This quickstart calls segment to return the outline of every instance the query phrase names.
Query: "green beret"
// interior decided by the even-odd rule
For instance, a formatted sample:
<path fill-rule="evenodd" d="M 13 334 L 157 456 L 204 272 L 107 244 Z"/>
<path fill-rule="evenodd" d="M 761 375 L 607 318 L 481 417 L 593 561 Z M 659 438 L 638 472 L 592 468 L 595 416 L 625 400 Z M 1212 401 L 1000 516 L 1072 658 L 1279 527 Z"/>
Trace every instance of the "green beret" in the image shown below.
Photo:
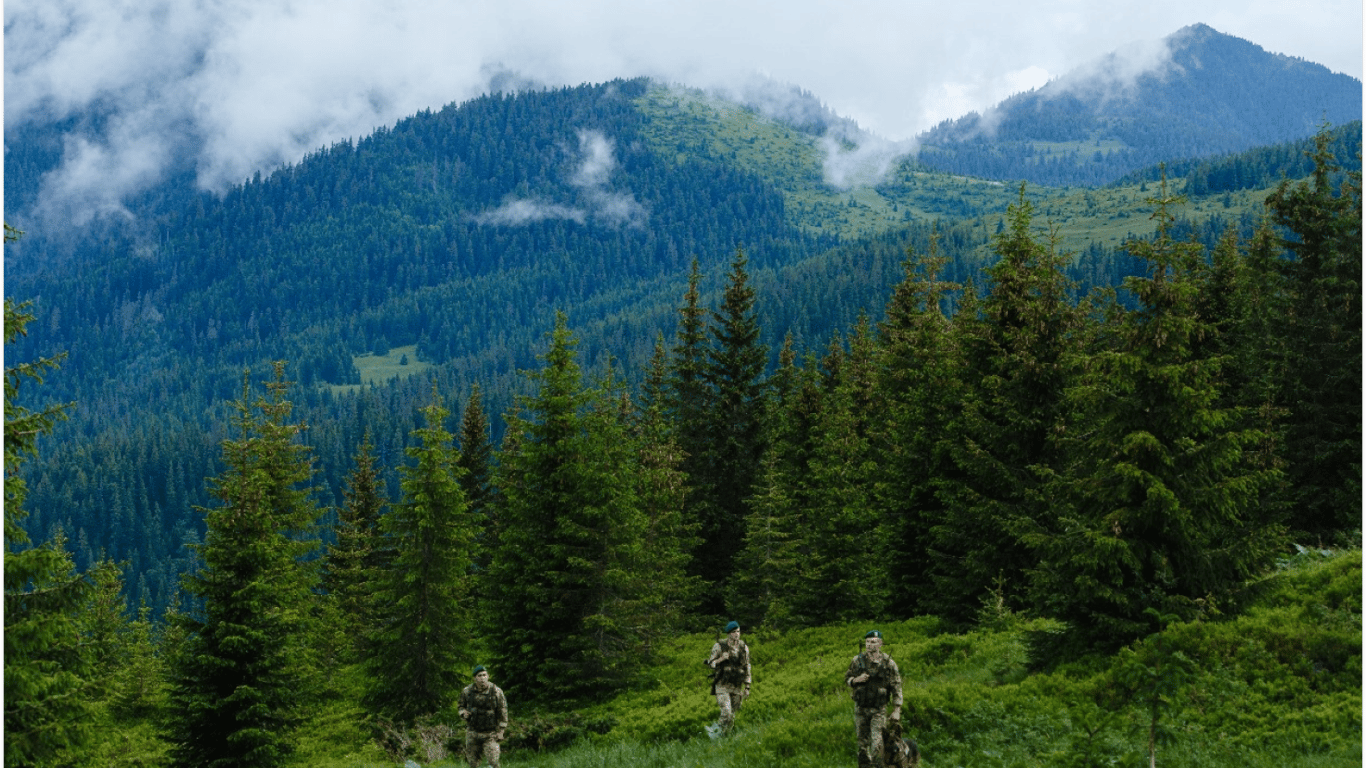
<path fill-rule="evenodd" d="M 477 676 L 481 672 L 486 671 L 485 666 L 481 665 L 476 665 L 473 669 L 472 676 Z"/>
<path fill-rule="evenodd" d="M 735 621 L 730 621 L 725 628 L 725 633 L 729 633 L 736 630 L 740 629 L 740 625 Z"/>
<path fill-rule="evenodd" d="M 881 639 L 882 635 L 880 631 L 876 630 L 871 630 L 865 634 L 865 638 L 877 637 L 877 638 Z"/>

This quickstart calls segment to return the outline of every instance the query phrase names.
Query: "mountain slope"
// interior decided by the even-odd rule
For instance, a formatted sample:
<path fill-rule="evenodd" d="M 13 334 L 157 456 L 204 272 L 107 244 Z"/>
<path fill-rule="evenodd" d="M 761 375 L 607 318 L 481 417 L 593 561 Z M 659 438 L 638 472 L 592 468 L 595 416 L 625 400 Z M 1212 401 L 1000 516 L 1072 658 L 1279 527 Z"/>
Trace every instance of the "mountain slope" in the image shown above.
<path fill-rule="evenodd" d="M 1145 67 L 1138 53 L 1110 55 L 1092 67 L 1076 71 L 1035 90 L 1011 97 L 987 112 L 944 122 L 921 137 L 921 162 L 942 170 L 1001 179 L 1025 179 L 1036 184 L 1102 185 L 1132 170 L 1161 162 L 1230 152 L 1311 136 L 1325 121 L 1336 126 L 1362 118 L 1362 84 L 1357 80 L 1306 61 L 1264 51 L 1260 46 L 1196 24 L 1168 36 L 1159 64 Z"/>

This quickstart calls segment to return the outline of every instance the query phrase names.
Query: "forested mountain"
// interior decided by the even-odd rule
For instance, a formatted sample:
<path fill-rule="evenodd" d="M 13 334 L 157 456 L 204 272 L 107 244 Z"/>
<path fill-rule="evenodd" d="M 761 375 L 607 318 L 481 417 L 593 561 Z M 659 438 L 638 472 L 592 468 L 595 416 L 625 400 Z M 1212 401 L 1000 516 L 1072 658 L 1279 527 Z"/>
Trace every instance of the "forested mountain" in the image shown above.
<path fill-rule="evenodd" d="M 1010 97 L 986 112 L 943 122 L 920 137 L 922 163 L 950 172 L 1049 185 L 1095 185 L 1108 183 L 1131 171 L 1160 162 L 1202 157 L 1308 137 L 1324 124 L 1341 125 L 1362 118 L 1362 83 L 1348 75 L 1332 73 L 1321 65 L 1265 51 L 1261 47 L 1197 23 L 1166 38 L 1164 52 L 1115 52 L 1092 66 L 1065 75 L 1037 89 Z"/>
<path fill-rule="evenodd" d="M 780 633 L 841 621 L 926 619 L 955 631 L 992 623 L 1039 627 L 1011 653 L 1020 672 L 1129 648 L 1176 625 L 1200 628 L 1253 605 L 1254 584 L 1304 541 L 1359 546 L 1361 393 L 1361 120 L 1321 128 L 1339 81 L 1297 61 L 1283 66 L 1299 95 L 1265 117 L 1214 92 L 1267 74 L 1267 56 L 1200 26 L 1177 34 L 1172 65 L 1096 118 L 1081 99 L 1024 94 L 992 143 L 981 137 L 853 174 L 861 133 L 797 92 L 804 109 L 784 114 L 642 79 L 486 96 L 415 115 L 358 140 L 339 143 L 216 196 L 193 190 L 188 171 L 124 204 L 126 214 L 55 233 L 6 231 L 6 692 L 6 750 L 23 764 L 284 766 L 298 760 L 301 731 L 327 719 L 343 738 L 405 759 L 416 737 L 452 723 L 465 669 L 488 662 L 517 702 L 563 710 L 640 686 L 664 641 L 726 617 Z M 928 167 L 962 148 L 1036 149 L 1040 129 L 1058 146 L 1124 141 L 1124 181 L 1078 189 L 1006 182 Z M 60 154 L 64 129 L 7 133 L 6 176 L 20 202 L 33 200 Z M 1152 673 L 1128 663 L 1116 710 L 1163 701 L 1181 680 L 1132 698 Z M 1355 646 L 1323 655 L 1336 681 L 1361 658 Z M 1310 711 L 1306 733 L 1338 732 L 1338 719 Z"/>
<path fill-rule="evenodd" d="M 74 232 L 29 232 L 6 251 L 6 296 L 34 302 L 35 322 L 9 352 L 18 359 L 64 352 L 69 362 L 45 379 L 43 396 L 78 404 L 32 468 L 29 527 L 38 539 L 65 530 L 80 566 L 105 555 L 128 562 L 129 592 L 161 612 L 190 561 L 183 545 L 204 535 L 199 507 L 213 504 L 203 479 L 213 475 L 245 368 L 263 377 L 274 360 L 285 360 L 320 468 L 319 500 L 339 507 L 350 457 L 368 432 L 390 487 L 434 386 L 455 403 L 481 387 L 495 444 L 503 436 L 504 414 L 527 384 L 517 371 L 535 367 L 557 311 L 565 311 L 591 371 L 614 359 L 630 385 L 640 384 L 658 339 L 674 336 L 694 257 L 702 306 L 718 304 L 729 260 L 744 247 L 760 334 L 773 366 L 786 336 L 800 354 L 816 354 L 862 315 L 880 318 L 908 247 L 924 253 L 934 236 L 948 282 L 979 282 L 992 256 L 986 246 L 1019 190 L 989 181 L 934 173 L 909 158 L 876 185 L 841 189 L 828 180 L 820 140 L 840 123 L 814 107 L 786 120 L 675 86 L 632 80 L 546 91 L 496 94 L 418 114 L 356 141 L 320 149 L 294 165 L 255 178 L 219 197 L 196 191 L 185 174 L 125 204 L 134 217 L 98 222 Z M 7 136 L 6 188 L 18 221 L 60 155 L 61 132 L 22 130 Z M 1135 273 L 1142 266 L 1098 239 L 1067 267 L 1080 282 L 1075 295 Z M 392 352 L 402 375 L 374 380 L 366 366 Z M 1034 187 L 1028 198 L 1071 206 L 1064 191 Z M 1209 223 L 1203 234 L 1213 244 L 1222 225 Z"/>

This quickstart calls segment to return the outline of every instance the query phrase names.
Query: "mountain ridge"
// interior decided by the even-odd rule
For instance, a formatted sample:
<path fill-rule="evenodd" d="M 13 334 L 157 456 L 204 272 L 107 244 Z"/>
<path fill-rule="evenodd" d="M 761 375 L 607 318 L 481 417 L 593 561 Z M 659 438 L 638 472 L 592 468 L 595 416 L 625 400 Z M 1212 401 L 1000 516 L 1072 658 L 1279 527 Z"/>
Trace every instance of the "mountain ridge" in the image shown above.
<path fill-rule="evenodd" d="M 921 135 L 921 162 L 940 170 L 1050 185 L 1102 185 L 1132 171 L 1157 162 L 1218 154 L 1310 136 L 1326 122 L 1337 126 L 1361 118 L 1361 82 L 1308 61 L 1266 52 L 1262 47 L 1198 23 L 1167 36 L 1165 57 L 1154 63 L 1152 52 L 1135 57 L 1148 59 L 1149 66 L 1136 68 L 1117 52 L 1029 92 L 1011 96 L 983 114 L 973 113 L 939 125 Z"/>

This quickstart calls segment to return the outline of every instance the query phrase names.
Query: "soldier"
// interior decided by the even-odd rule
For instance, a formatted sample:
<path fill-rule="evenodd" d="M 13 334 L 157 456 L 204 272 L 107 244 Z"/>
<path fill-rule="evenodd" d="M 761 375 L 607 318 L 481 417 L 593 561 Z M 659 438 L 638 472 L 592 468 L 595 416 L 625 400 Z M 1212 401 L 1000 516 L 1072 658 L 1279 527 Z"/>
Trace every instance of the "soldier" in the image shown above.
<path fill-rule="evenodd" d="M 740 639 L 741 633 L 739 623 L 732 621 L 725 626 L 727 638 L 716 643 L 705 663 L 714 670 L 712 692 L 715 696 L 720 710 L 719 723 L 722 732 L 728 732 L 733 724 L 735 715 L 751 690 L 751 666 L 748 646 Z"/>
<path fill-rule="evenodd" d="M 883 640 L 879 630 L 871 630 L 864 637 L 865 652 L 852 659 L 846 674 L 846 682 L 850 687 L 856 705 L 855 718 L 858 743 L 859 768 L 874 768 L 883 765 L 883 731 L 888 721 L 886 706 L 890 702 L 894 705 L 889 719 L 899 724 L 903 699 L 901 677 L 896 663 L 881 651 Z"/>
<path fill-rule="evenodd" d="M 481 665 L 473 668 L 473 683 L 463 689 L 458 700 L 458 713 L 466 721 L 465 755 L 470 768 L 477 768 L 482 759 L 487 759 L 489 765 L 496 768 L 500 765 L 500 742 L 504 739 L 508 721 L 507 703 L 503 691 L 491 682 L 486 668 Z"/>

